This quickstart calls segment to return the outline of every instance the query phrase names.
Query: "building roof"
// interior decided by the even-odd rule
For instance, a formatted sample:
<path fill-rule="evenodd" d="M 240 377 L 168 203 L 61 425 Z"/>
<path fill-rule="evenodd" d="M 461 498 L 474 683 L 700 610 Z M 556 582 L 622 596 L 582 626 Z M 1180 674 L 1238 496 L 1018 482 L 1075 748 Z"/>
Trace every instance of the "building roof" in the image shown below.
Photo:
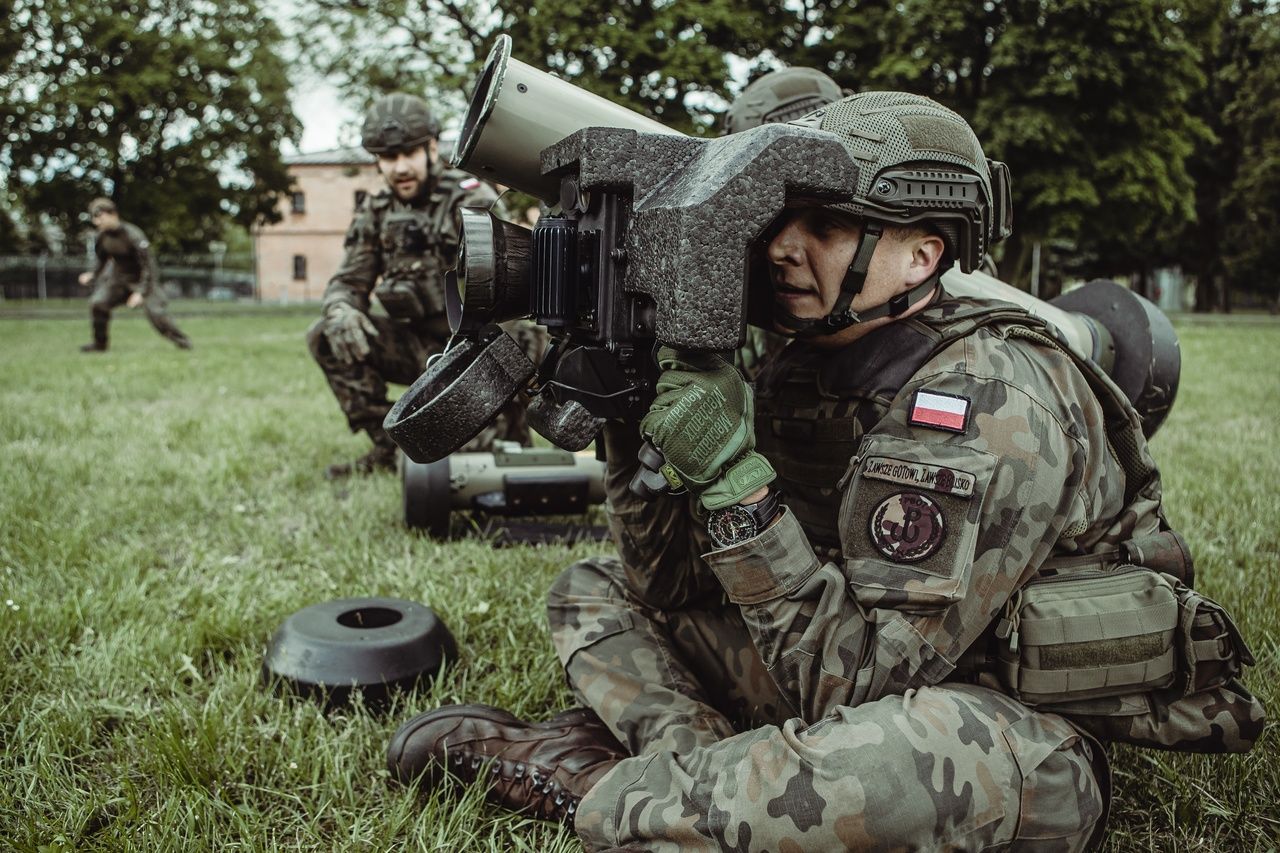
<path fill-rule="evenodd" d="M 282 159 L 286 165 L 363 165 L 375 163 L 375 157 L 361 148 L 340 148 L 317 152 L 287 155 Z"/>

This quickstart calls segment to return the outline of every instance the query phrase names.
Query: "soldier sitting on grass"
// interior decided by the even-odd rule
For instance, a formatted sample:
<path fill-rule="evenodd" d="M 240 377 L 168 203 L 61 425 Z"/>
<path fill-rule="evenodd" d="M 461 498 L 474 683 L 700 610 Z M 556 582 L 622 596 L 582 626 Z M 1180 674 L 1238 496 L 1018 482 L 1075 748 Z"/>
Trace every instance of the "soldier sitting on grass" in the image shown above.
<path fill-rule="evenodd" d="M 957 114 L 922 96 L 864 92 L 823 108 L 798 122 L 834 135 L 856 156 L 860 176 L 840 203 L 788 210 L 766 236 L 758 266 L 777 329 L 797 338 L 762 372 L 754 395 L 731 365 L 715 355 L 659 350 L 658 394 L 641 426 L 607 425 L 609 512 L 620 555 L 576 562 L 558 578 L 547 599 L 552 638 L 574 693 L 586 707 L 534 724 L 485 705 L 447 706 L 411 719 L 392 738 L 387 762 L 394 778 L 432 788 L 450 777 L 483 781 L 496 804 L 571 823 L 590 850 L 1084 850 L 1101 842 L 1111 789 L 1104 740 L 1204 751 L 1246 751 L 1262 731 L 1262 708 L 1235 678 L 1249 654 L 1231 628 L 1204 640 L 1188 627 L 1178 650 L 1169 641 L 1195 593 L 1145 566 L 1141 543 L 1172 541 L 1161 507 L 1161 484 L 1131 405 L 1095 367 L 1060 348 L 1044 325 L 1013 305 L 948 296 L 938 279 L 953 262 L 970 272 L 1008 227 L 999 203 L 1003 169 L 987 160 L 972 130 Z M 1109 632 L 1067 646 L 1030 632 L 1023 604 L 1048 588 L 1085 629 Z M 644 502 L 627 492 L 642 437 L 664 452 L 667 474 L 691 493 Z M 1158 619 L 1144 606 L 1104 614 L 1096 583 L 1114 583 L 1161 602 Z M 1061 657 L 1059 665 L 1018 681 L 1020 640 Z M 1052 704 L 1030 697 L 1056 685 L 1065 692 Z M 1134 679 L 1108 692 L 1098 673 Z M 1212 665 L 1188 672 L 1187 661 L 1202 652 Z"/>

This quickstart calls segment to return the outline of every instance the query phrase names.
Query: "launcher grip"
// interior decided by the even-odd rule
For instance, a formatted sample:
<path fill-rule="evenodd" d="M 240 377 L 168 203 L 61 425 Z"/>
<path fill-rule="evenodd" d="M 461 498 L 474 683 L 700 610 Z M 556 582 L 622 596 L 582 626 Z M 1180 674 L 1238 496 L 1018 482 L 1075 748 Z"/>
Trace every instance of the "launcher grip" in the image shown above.
<path fill-rule="evenodd" d="M 651 442 L 646 441 L 637 453 L 639 468 L 628 485 L 632 494 L 644 500 L 652 500 L 658 496 L 672 491 L 671 485 L 660 469 L 666 462 L 665 456 Z"/>

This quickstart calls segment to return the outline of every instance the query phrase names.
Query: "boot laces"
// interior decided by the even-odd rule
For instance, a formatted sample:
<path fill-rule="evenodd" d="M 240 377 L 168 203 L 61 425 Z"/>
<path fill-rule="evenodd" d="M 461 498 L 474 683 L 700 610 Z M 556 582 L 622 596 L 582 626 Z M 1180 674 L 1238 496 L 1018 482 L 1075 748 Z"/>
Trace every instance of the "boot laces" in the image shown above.
<path fill-rule="evenodd" d="M 475 752 L 466 748 L 461 748 L 453 752 L 455 768 L 465 765 L 472 771 L 478 770 L 485 761 L 491 761 L 489 775 L 494 782 L 501 780 L 515 783 L 525 789 L 528 807 L 536 813 L 564 822 L 571 822 L 581 798 L 571 793 L 549 775 L 544 775 L 536 768 Z"/>

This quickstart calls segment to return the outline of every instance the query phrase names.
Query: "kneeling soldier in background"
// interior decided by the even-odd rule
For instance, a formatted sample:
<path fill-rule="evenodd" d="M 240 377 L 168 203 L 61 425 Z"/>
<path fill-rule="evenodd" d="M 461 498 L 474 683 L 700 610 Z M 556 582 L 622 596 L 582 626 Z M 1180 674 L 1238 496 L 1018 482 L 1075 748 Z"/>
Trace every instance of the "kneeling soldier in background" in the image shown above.
<path fill-rule="evenodd" d="M 352 431 L 366 431 L 373 444 L 371 451 L 353 462 L 330 465 L 325 474 L 330 478 L 395 468 L 396 447 L 381 425 L 391 405 L 387 398 L 387 382 L 410 384 L 422 373 L 430 356 L 442 351 L 450 333 L 445 313 L 444 272 L 453 265 L 459 242 L 458 209 L 465 206 L 489 207 L 497 197 L 492 188 L 467 173 L 441 165 L 438 154 L 439 127 L 424 99 L 398 92 L 378 99 L 367 113 L 362 129 L 362 147 L 374 154 L 388 189 L 369 197 L 358 209 L 346 236 L 344 261 L 327 286 L 323 300 L 323 316 L 307 333 L 309 349 L 324 373 Z M 486 449 L 496 440 L 530 442 L 521 401 L 513 401 L 495 423 L 466 446 L 466 450 Z M 513 331 L 526 345 L 536 332 L 530 327 Z M 389 317 L 370 313 L 372 297 L 380 303 Z"/>

